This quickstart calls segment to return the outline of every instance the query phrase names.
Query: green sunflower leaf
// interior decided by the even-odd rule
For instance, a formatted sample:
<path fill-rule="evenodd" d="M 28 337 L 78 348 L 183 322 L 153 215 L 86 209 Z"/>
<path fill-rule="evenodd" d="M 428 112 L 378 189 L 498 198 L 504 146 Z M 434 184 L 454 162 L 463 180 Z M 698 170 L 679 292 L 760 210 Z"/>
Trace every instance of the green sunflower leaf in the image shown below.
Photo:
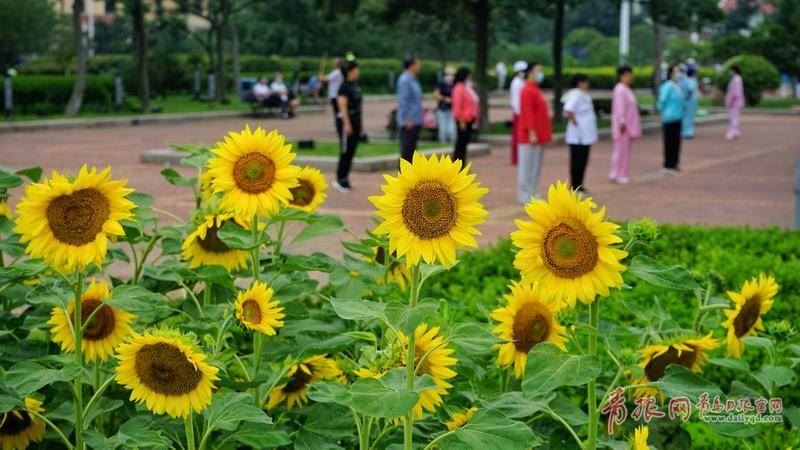
<path fill-rule="evenodd" d="M 633 257 L 628 270 L 634 275 L 644 281 L 654 285 L 676 290 L 691 290 L 700 288 L 689 271 L 683 267 L 678 265 L 668 266 L 661 263 L 646 255 L 637 255 Z"/>
<path fill-rule="evenodd" d="M 224 244 L 233 249 L 250 250 L 268 242 L 269 242 L 269 238 L 266 234 L 262 234 L 260 238 L 254 244 L 253 240 L 252 231 L 242 228 L 233 221 L 230 220 L 225 222 L 223 226 L 217 232 L 217 236 Z"/>
<path fill-rule="evenodd" d="M 493 346 L 497 341 L 496 336 L 490 332 L 487 328 L 476 323 L 460 323 L 453 328 L 450 334 L 450 339 L 454 341 L 462 350 L 472 355 L 479 355 L 488 354 L 494 352 Z"/>
<path fill-rule="evenodd" d="M 356 411 L 369 416 L 387 418 L 395 418 L 402 417 L 410 411 L 419 399 L 419 394 L 413 390 L 404 389 L 400 390 L 393 389 L 388 387 L 378 379 L 370 378 L 362 378 L 354 383 L 351 388 L 352 401 L 353 407 Z"/>
<path fill-rule="evenodd" d="M 666 368 L 665 375 L 659 380 L 653 383 L 657 387 L 669 398 L 684 397 L 689 398 L 694 405 L 702 394 L 707 393 L 710 398 L 718 395 L 723 401 L 726 397 L 718 386 L 714 384 L 687 368 L 676 364 L 671 364 Z"/>
<path fill-rule="evenodd" d="M 318 217 L 318 219 L 311 222 L 299 233 L 294 238 L 292 242 L 295 243 L 300 243 L 319 237 L 325 236 L 345 230 L 346 228 L 340 217 L 331 215 L 323 215 Z"/>
<path fill-rule="evenodd" d="M 26 396 L 44 387 L 57 382 L 68 382 L 74 380 L 82 368 L 72 362 L 67 364 L 60 369 L 51 369 L 31 361 L 22 361 L 11 367 L 5 374 L 5 380 L 8 385 L 22 396 Z"/>
<path fill-rule="evenodd" d="M 309 386 L 308 397 L 313 400 L 320 403 L 334 403 L 345 406 L 352 406 L 352 396 L 347 386 L 339 382 L 323 381 L 314 383 Z"/>
<path fill-rule="evenodd" d="M 386 304 L 362 299 L 350 298 L 341 298 L 333 297 L 330 302 L 336 313 L 340 318 L 347 320 L 368 320 L 377 319 L 386 321 L 387 319 L 385 312 Z"/>
<path fill-rule="evenodd" d="M 36 166 L 25 168 L 16 171 L 14 174 L 24 176 L 28 178 L 33 182 L 39 182 L 41 178 L 43 171 L 42 167 Z"/>
<path fill-rule="evenodd" d="M 272 425 L 272 419 L 260 408 L 253 404 L 253 398 L 251 394 L 244 393 L 228 392 L 216 396 L 209 407 L 204 410 L 202 414 L 205 419 L 207 424 L 207 434 L 216 429 L 231 431 L 235 430 L 241 422 L 256 423 L 262 425 Z"/>
<path fill-rule="evenodd" d="M 168 316 L 170 312 L 166 297 L 161 294 L 153 292 L 140 285 L 121 285 L 114 288 L 108 301 L 108 304 L 118 307 L 137 316 L 139 321 L 146 323 L 153 323 L 158 319 Z"/>
<path fill-rule="evenodd" d="M 790 384 L 794 379 L 796 374 L 793 370 L 787 367 L 764 364 L 759 371 L 754 374 L 755 377 L 768 393 L 774 390 Z"/>
<path fill-rule="evenodd" d="M 536 345 L 528 355 L 525 376 L 522 383 L 523 392 L 529 396 L 540 396 L 548 393 L 562 386 L 581 386 L 596 378 L 601 372 L 600 362 L 595 357 L 573 355 L 563 352 L 552 343 L 545 342 Z"/>
<path fill-rule="evenodd" d="M 422 300 L 412 308 L 408 304 L 399 302 L 391 302 L 386 304 L 386 315 L 390 323 L 391 323 L 406 333 L 413 332 L 417 327 L 420 324 L 428 318 L 437 314 L 441 302 L 429 298 Z"/>
<path fill-rule="evenodd" d="M 0 189 L 13 188 L 22 184 L 23 180 L 18 176 L 4 170 L 0 170 Z"/>
<path fill-rule="evenodd" d="M 160 172 L 167 182 L 173 185 L 183 187 L 193 187 L 197 185 L 197 178 L 195 177 L 188 178 L 184 177 L 178 172 L 172 168 L 165 168 Z"/>
<path fill-rule="evenodd" d="M 290 444 L 292 441 L 288 434 L 284 430 L 272 429 L 259 424 L 249 423 L 244 423 L 229 437 L 251 448 L 275 448 Z"/>
<path fill-rule="evenodd" d="M 479 409 L 474 414 L 469 422 L 439 442 L 439 448 L 446 450 L 450 449 L 454 450 L 467 448 L 487 450 L 523 450 L 540 444 L 541 440 L 525 423 L 509 419 L 503 413 L 490 409 Z"/>

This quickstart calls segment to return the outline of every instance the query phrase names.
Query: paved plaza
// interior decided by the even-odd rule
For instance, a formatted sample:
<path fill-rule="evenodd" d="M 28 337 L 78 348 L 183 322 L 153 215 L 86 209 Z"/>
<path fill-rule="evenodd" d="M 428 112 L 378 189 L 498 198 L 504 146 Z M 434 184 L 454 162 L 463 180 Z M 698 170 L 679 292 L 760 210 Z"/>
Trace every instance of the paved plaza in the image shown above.
<path fill-rule="evenodd" d="M 612 184 L 607 179 L 611 150 L 611 141 L 601 141 L 592 148 L 586 183 L 599 204 L 606 204 L 611 219 L 620 220 L 649 216 L 660 222 L 715 225 L 792 226 L 794 214 L 794 178 L 796 165 L 800 157 L 800 116 L 747 114 L 743 119 L 744 137 L 735 141 L 724 141 L 725 123 L 698 126 L 696 139 L 684 142 L 680 174 L 661 176 L 661 133 L 649 134 L 635 143 L 631 165 L 632 184 L 624 186 Z M 259 119 L 244 116 L 173 123 L 95 128 L 76 128 L 0 133 L 0 164 L 15 169 L 35 165 L 63 171 L 73 171 L 85 162 L 99 166 L 112 165 L 114 177 L 127 177 L 132 187 L 155 196 L 155 206 L 186 217 L 194 204 L 189 190 L 169 185 L 159 173 L 160 165 L 139 163 L 141 151 L 182 143 L 214 143 L 228 130 L 240 130 L 246 123 L 280 131 L 292 139 L 335 139 L 329 114 L 310 113 L 293 120 Z M 523 210 L 515 201 L 516 169 L 510 165 L 507 146 L 495 145 L 490 156 L 473 159 L 473 169 L 491 192 L 484 199 L 490 214 L 483 230 L 482 244 L 490 243 L 514 230 L 513 219 L 522 216 Z M 332 190 L 321 212 L 338 214 L 358 233 L 371 226 L 373 208 L 366 197 L 379 193 L 381 173 L 353 173 L 353 193 L 343 194 Z M 568 151 L 564 144 L 546 150 L 542 179 L 542 190 L 548 184 L 567 177 Z M 366 129 L 373 132 L 382 130 L 393 101 L 374 101 L 366 104 Z M 334 239 L 309 243 L 316 249 L 325 250 L 339 247 Z M 496 107 L 491 110 L 493 121 L 509 117 L 508 109 Z M 20 189 L 12 192 L 12 204 L 20 197 Z"/>

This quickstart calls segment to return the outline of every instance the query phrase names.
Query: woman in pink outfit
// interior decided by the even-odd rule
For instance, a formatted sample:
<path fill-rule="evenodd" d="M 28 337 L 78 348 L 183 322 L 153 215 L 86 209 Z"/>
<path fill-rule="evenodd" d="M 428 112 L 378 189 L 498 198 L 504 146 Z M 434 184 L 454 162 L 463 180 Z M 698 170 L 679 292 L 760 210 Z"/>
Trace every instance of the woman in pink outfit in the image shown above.
<path fill-rule="evenodd" d="M 736 65 L 732 65 L 730 69 L 732 76 L 727 86 L 727 90 L 725 98 L 725 104 L 727 109 L 729 120 L 729 126 L 726 135 L 726 139 L 730 140 L 739 138 L 741 134 L 740 125 L 740 113 L 744 106 L 745 102 L 743 84 L 740 68 Z"/>
<path fill-rule="evenodd" d="M 452 116 L 457 126 L 457 135 L 452 160 L 461 160 L 465 166 L 467 162 L 467 146 L 471 139 L 473 130 L 480 116 L 478 96 L 473 88 L 469 69 L 465 67 L 460 67 L 456 73 L 454 86 L 452 90 Z"/>
<path fill-rule="evenodd" d="M 634 77 L 632 68 L 628 66 L 622 66 L 617 69 L 618 81 L 613 91 L 611 114 L 613 149 L 609 176 L 612 181 L 621 184 L 625 184 L 629 182 L 628 172 L 629 168 L 630 153 L 633 140 L 641 136 L 641 128 L 638 104 L 634 93 L 631 88 Z"/>

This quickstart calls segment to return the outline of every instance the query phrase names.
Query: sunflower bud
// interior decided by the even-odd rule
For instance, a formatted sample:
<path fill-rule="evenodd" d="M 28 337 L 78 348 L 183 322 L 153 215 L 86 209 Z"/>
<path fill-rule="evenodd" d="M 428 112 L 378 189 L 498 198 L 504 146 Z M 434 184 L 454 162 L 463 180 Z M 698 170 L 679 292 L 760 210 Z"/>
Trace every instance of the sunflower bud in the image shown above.
<path fill-rule="evenodd" d="M 559 323 L 568 328 L 570 328 L 578 323 L 578 316 L 576 308 L 563 308 L 557 313 L 556 318 Z"/>
<path fill-rule="evenodd" d="M 779 340 L 783 340 L 792 338 L 797 332 L 795 328 L 786 320 L 782 320 L 780 321 L 775 321 L 768 323 L 767 328 L 769 334 Z"/>
<path fill-rule="evenodd" d="M 618 356 L 620 363 L 624 366 L 629 366 L 634 365 L 637 361 L 639 357 L 638 353 L 632 349 L 628 348 L 623 348 L 620 352 Z"/>
<path fill-rule="evenodd" d="M 653 218 L 645 217 L 639 220 L 633 221 L 628 224 L 628 231 L 632 240 L 645 245 L 649 244 L 658 238 L 660 234 L 659 228 L 657 223 Z"/>

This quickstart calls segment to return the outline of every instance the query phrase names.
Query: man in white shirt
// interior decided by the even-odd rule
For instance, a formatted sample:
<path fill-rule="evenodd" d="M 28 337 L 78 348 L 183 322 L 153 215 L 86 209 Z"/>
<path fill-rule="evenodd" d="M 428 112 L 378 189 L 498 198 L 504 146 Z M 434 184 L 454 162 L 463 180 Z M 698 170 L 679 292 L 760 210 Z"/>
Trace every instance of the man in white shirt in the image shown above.
<path fill-rule="evenodd" d="M 256 100 L 260 102 L 268 98 L 271 94 L 270 88 L 268 86 L 264 77 L 260 77 L 258 81 L 253 87 L 253 94 Z"/>
<path fill-rule="evenodd" d="M 294 111 L 297 105 L 296 101 L 294 100 L 291 92 L 283 81 L 281 72 L 276 72 L 273 80 L 270 85 L 270 89 L 273 95 L 279 96 L 283 119 L 294 115 Z"/>
<path fill-rule="evenodd" d="M 510 104 L 512 111 L 511 153 L 511 161 L 512 165 L 517 165 L 517 151 L 516 130 L 518 119 L 520 112 L 520 94 L 525 84 L 524 73 L 527 68 L 527 62 L 519 60 L 514 63 L 513 68 L 515 74 L 510 86 Z"/>
<path fill-rule="evenodd" d="M 327 96 L 332 108 L 334 119 L 334 125 L 340 140 L 342 139 L 342 122 L 338 115 L 338 108 L 337 99 L 340 88 L 344 80 L 344 77 L 341 70 L 342 63 L 342 59 L 337 57 L 333 59 L 333 70 L 326 75 L 322 77 L 322 81 L 327 82 Z"/>

